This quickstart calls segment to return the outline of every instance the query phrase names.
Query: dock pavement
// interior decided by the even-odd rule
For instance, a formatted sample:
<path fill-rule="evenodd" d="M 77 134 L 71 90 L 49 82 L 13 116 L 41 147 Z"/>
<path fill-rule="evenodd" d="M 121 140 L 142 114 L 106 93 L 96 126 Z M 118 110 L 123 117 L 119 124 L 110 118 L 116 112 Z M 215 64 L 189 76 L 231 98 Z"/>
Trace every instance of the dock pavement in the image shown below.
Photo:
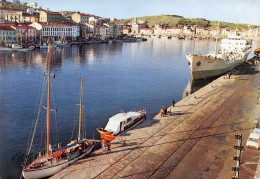
<path fill-rule="evenodd" d="M 100 179 L 109 178 L 151 178 L 158 179 L 162 178 L 177 179 L 211 178 L 229 179 L 236 174 L 231 170 L 235 163 L 233 156 L 237 153 L 233 146 L 238 143 L 234 136 L 238 133 L 243 135 L 243 139 L 242 143 L 245 148 L 242 152 L 242 157 L 240 171 L 240 178 L 253 178 L 260 151 L 245 147 L 245 144 L 250 132 L 252 131 L 257 121 L 260 122 L 260 79 L 259 66 L 246 63 L 234 71 L 230 80 L 225 76 L 220 77 L 191 95 L 176 103 L 175 107 L 169 107 L 173 113 L 171 116 L 161 117 L 159 113 L 153 118 L 146 121 L 135 128 L 126 132 L 112 142 L 111 147 L 112 152 L 108 154 L 101 149 L 93 152 L 88 158 L 81 160 L 58 173 L 50 178 L 54 179 L 65 178 L 63 179 L 87 178 L 96 178 Z M 121 145 L 124 140 L 126 145 Z"/>

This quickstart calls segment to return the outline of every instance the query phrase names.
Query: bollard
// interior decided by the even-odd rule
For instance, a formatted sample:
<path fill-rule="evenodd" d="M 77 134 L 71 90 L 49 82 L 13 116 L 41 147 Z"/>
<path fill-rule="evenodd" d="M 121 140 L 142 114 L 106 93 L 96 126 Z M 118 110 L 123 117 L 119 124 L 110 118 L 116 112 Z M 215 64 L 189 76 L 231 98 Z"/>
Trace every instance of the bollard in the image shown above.
<path fill-rule="evenodd" d="M 241 158 L 241 151 L 242 151 L 244 147 L 242 145 L 242 134 L 235 134 L 235 139 L 239 140 L 238 141 L 238 145 L 234 145 L 234 149 L 237 150 L 237 155 L 235 156 L 233 156 L 233 160 L 236 161 L 236 166 L 234 166 L 232 167 L 232 171 L 236 172 L 236 175 L 231 178 L 234 178 L 239 179 L 239 173 Z"/>

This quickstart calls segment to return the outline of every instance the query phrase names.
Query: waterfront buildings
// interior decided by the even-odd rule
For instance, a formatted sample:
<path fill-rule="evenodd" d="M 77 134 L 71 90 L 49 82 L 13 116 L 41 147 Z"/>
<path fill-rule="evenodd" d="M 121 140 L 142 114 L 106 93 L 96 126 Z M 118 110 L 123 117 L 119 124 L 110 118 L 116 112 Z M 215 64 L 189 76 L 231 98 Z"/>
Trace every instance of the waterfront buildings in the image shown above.
<path fill-rule="evenodd" d="M 182 28 L 178 27 L 168 27 L 166 30 L 166 35 L 169 36 L 173 36 L 182 34 Z"/>
<path fill-rule="evenodd" d="M 63 22 L 65 18 L 63 17 L 61 13 L 57 12 L 48 11 L 46 10 L 42 10 L 44 11 L 40 11 L 40 17 L 39 21 L 41 22 L 52 23 L 59 23 Z"/>
<path fill-rule="evenodd" d="M 138 23 L 138 21 L 136 17 L 132 22 L 132 24 L 131 33 L 135 34 L 139 34 L 140 33 L 140 29 L 143 28 L 147 27 L 145 26 L 147 25 Z"/>
<path fill-rule="evenodd" d="M 1 41 L 0 43 L 3 48 L 3 46 L 8 47 L 6 46 L 11 47 L 12 44 L 15 44 L 17 39 L 16 40 L 17 35 L 16 34 L 16 30 L 14 29 L 10 26 L 0 26 L 0 33 L 1 31 L 0 36 Z"/>
<path fill-rule="evenodd" d="M 140 34 L 143 35 L 153 35 L 153 29 L 151 28 L 141 28 L 140 30 Z"/>
<path fill-rule="evenodd" d="M 37 35 L 43 38 L 44 39 L 50 38 L 59 39 L 61 38 L 72 39 L 76 40 L 80 33 L 79 30 L 80 30 L 79 26 L 75 25 L 70 25 L 59 23 L 51 23 L 35 22 L 30 25 L 31 26 L 37 29 Z"/>
<path fill-rule="evenodd" d="M 22 25 L 14 25 L 10 26 L 15 30 L 16 30 L 16 34 L 18 39 L 17 41 L 27 42 L 27 43 L 31 42 L 35 42 L 36 40 L 36 29 L 30 26 L 24 24 Z"/>
<path fill-rule="evenodd" d="M 23 11 L 19 10 L 7 9 L 6 8 L 4 16 L 5 18 L 5 22 L 9 23 L 16 22 L 18 23 L 23 22 Z"/>
<path fill-rule="evenodd" d="M 77 13 L 72 14 L 71 19 L 72 17 L 72 20 L 76 23 L 84 24 L 89 22 L 89 15 L 85 14 L 86 13 L 81 13 L 77 12 Z"/>

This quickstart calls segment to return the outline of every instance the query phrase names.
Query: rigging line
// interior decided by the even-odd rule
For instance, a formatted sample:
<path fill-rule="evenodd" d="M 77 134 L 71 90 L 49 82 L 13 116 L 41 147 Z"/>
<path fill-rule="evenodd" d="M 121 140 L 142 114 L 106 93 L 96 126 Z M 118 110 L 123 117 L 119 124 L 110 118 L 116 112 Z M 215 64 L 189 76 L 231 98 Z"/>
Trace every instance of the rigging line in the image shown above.
<path fill-rule="evenodd" d="M 32 136 L 33 130 L 33 126 L 35 126 L 35 123 L 37 119 L 35 116 L 36 116 L 37 105 L 35 106 L 35 110 L 34 114 L 31 128 L 28 142 L 27 147 L 27 149 L 26 154 L 27 152 L 30 144 L 30 140 Z M 40 98 L 40 94 L 42 90 L 42 88 L 40 88 L 39 91 L 36 104 L 38 104 Z M 43 79 L 41 83 L 42 84 L 44 79 Z"/>
<path fill-rule="evenodd" d="M 56 134 L 54 135 L 56 140 L 58 141 L 59 136 L 58 135 L 57 119 L 56 113 L 55 111 L 55 118 L 54 118 L 56 129 Z M 52 96 L 53 105 L 54 103 L 54 108 L 56 108 L 55 98 L 55 94 L 53 88 L 51 88 L 51 92 L 53 97 Z M 52 81 L 51 82 L 51 86 L 53 86 Z"/>
<path fill-rule="evenodd" d="M 57 115 L 55 111 L 55 124 L 57 136 L 57 142 L 59 142 L 59 135 L 58 130 L 57 119 Z"/>
<path fill-rule="evenodd" d="M 76 118 L 77 110 L 75 110 L 74 113 L 73 128 L 71 136 L 70 141 L 72 141 L 74 133 L 76 122 Z"/>
<path fill-rule="evenodd" d="M 29 136 L 31 137 L 31 141 L 29 140 L 30 141 L 29 145 L 27 149 L 26 156 L 28 156 L 31 150 L 34 139 L 37 126 L 39 120 L 40 110 L 41 112 L 40 108 L 41 110 L 41 105 L 39 105 L 38 109 L 37 118 L 36 118 L 33 130 L 32 129 L 33 133 Z M 44 76 L 43 84 L 43 88 L 40 101 L 42 104 L 43 98 L 44 86 L 44 82 L 45 78 Z"/>

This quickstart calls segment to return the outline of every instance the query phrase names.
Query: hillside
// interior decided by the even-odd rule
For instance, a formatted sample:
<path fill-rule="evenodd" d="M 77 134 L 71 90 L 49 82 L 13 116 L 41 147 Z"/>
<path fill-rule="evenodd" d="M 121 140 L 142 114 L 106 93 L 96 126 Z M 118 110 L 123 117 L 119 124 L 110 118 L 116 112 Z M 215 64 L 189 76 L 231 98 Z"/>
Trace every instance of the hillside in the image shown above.
<path fill-rule="evenodd" d="M 218 21 L 213 21 L 202 18 L 185 18 L 181 16 L 175 15 L 166 15 L 162 14 L 164 15 L 150 16 L 137 17 L 137 18 L 146 22 L 147 22 L 148 27 L 152 27 L 153 26 L 157 23 L 161 23 L 169 27 L 174 27 L 193 26 L 209 28 L 216 28 L 218 25 Z M 220 21 L 219 23 L 220 23 L 219 27 L 221 28 L 225 28 L 229 30 L 235 30 L 236 28 L 239 30 L 247 29 L 251 28 L 255 28 L 258 26 L 254 25 L 244 24 L 225 22 Z M 130 22 L 135 18 L 130 18 L 128 19 L 124 19 L 120 21 L 124 22 Z"/>

